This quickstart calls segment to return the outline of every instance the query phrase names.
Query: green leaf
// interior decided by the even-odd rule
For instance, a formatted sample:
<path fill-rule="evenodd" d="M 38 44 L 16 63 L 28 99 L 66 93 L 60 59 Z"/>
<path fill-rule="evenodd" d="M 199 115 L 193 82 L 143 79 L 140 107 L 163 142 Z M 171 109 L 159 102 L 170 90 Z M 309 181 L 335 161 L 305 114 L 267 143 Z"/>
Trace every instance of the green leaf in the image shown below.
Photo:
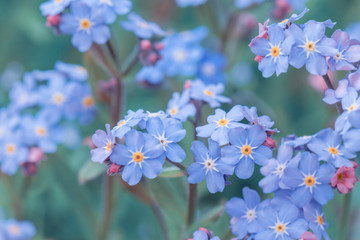
<path fill-rule="evenodd" d="M 159 176 L 159 177 L 166 178 L 175 178 L 180 177 L 185 175 L 185 173 L 181 170 L 175 166 L 172 166 L 164 168 L 162 172 Z"/>
<path fill-rule="evenodd" d="M 85 184 L 85 183 L 98 177 L 104 173 L 106 172 L 106 168 L 104 165 L 96 163 L 91 161 L 87 161 L 81 168 L 78 174 L 78 180 L 80 184 Z"/>

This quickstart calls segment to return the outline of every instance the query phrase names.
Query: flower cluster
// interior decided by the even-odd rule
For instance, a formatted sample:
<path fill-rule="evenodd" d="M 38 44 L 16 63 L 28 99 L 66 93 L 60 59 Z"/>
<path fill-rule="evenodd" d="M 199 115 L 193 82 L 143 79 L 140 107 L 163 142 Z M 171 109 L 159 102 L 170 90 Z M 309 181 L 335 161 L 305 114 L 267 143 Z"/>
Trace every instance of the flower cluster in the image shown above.
<path fill-rule="evenodd" d="M 338 29 L 334 32 L 329 39 L 325 34 L 326 28 L 332 28 L 336 24 L 329 20 L 322 22 L 318 22 L 311 20 L 303 24 L 293 23 L 299 19 L 309 10 L 305 9 L 303 13 L 298 16 L 294 15 L 290 18 L 279 23 L 268 26 L 266 25 L 262 34 L 251 41 L 250 46 L 253 53 L 257 55 L 256 60 L 259 61 L 259 70 L 262 71 L 264 77 L 270 77 L 276 72 L 277 76 L 281 73 L 287 72 L 289 64 L 296 68 L 300 68 L 305 65 L 307 70 L 310 74 L 323 76 L 327 73 L 329 68 L 332 70 L 356 70 L 356 62 L 360 61 L 360 47 L 359 42 L 355 40 L 351 40 L 348 34 Z"/>
<path fill-rule="evenodd" d="M 110 125 L 106 125 L 107 131 L 99 130 L 93 135 L 92 140 L 96 148 L 91 151 L 92 161 L 102 163 L 108 165 L 110 175 L 121 174 L 123 179 L 130 185 L 134 185 L 138 183 L 143 175 L 151 179 L 156 177 L 161 173 L 165 159 L 172 163 L 181 163 L 185 158 L 185 152 L 178 143 L 185 137 L 186 131 L 182 128 L 182 123 L 195 115 L 197 106 L 207 103 L 211 106 L 218 106 L 222 102 L 228 102 L 229 99 L 220 95 L 223 90 L 222 84 L 214 85 L 204 85 L 199 79 L 191 82 L 186 82 L 186 88 L 182 94 L 176 93 L 170 101 L 166 113 L 163 111 L 153 113 L 145 112 L 141 109 L 136 112 L 129 110 L 127 115 L 116 124 L 111 130 Z"/>
<path fill-rule="evenodd" d="M 76 65 L 61 62 L 57 62 L 54 70 L 42 71 L 36 70 L 32 72 L 25 73 L 22 82 L 15 82 L 9 92 L 9 96 L 10 102 L 8 106 L 0 109 L 0 145 L 2 149 L 0 156 L 1 171 L 6 174 L 11 175 L 15 174 L 19 166 L 22 166 L 24 175 L 32 175 L 36 173 L 37 165 L 46 158 L 44 154 L 50 154 L 56 152 L 58 144 L 62 143 L 70 147 L 77 144 L 79 140 L 78 131 L 74 128 L 68 125 L 60 126 L 66 120 L 72 120 L 77 119 L 83 124 L 87 124 L 93 121 L 96 113 L 95 102 L 92 96 L 89 84 L 87 82 L 87 71 L 83 67 Z M 68 139 L 68 135 L 73 136 Z"/>

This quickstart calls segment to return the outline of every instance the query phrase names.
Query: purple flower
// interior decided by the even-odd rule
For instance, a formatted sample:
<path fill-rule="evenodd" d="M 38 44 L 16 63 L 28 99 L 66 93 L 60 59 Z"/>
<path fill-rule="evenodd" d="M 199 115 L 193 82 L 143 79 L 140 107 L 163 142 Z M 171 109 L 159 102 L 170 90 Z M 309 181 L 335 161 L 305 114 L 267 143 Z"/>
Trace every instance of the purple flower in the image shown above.
<path fill-rule="evenodd" d="M 359 118 L 358 119 L 360 108 L 360 99 L 356 90 L 352 88 L 349 88 L 347 93 L 343 98 L 341 102 L 342 103 L 342 107 L 344 111 L 337 119 L 335 123 L 335 130 L 341 133 L 343 133 L 350 129 L 352 125 L 358 126 L 357 122 Z"/>
<path fill-rule="evenodd" d="M 110 130 L 110 125 L 106 124 L 106 132 L 102 130 L 97 130 L 93 136 L 92 137 L 92 141 L 93 143 L 97 148 L 91 150 L 91 159 L 92 161 L 102 163 L 112 154 L 115 143 L 116 145 L 115 137 Z"/>
<path fill-rule="evenodd" d="M 320 162 L 316 156 L 317 155 L 307 152 L 302 152 L 299 164 L 299 168 L 289 168 L 285 169 L 284 173 L 283 182 L 284 183 L 293 190 L 291 194 L 291 201 L 298 206 L 302 207 L 309 203 L 313 199 L 322 205 L 326 204 L 329 200 L 333 198 L 333 191 L 330 185 L 331 179 L 335 173 L 335 168 L 327 163 L 320 165 Z"/>
<path fill-rule="evenodd" d="M 188 179 L 189 183 L 195 184 L 200 182 L 206 179 L 207 187 L 210 193 L 214 193 L 219 191 L 222 192 L 225 186 L 225 179 L 224 175 L 233 175 L 234 166 L 228 164 L 221 160 L 221 147 L 214 141 L 208 138 L 209 151 L 206 147 L 202 142 L 198 141 L 194 141 L 192 144 L 191 150 L 194 156 L 195 162 L 191 164 L 187 171 L 189 175 Z"/>
<path fill-rule="evenodd" d="M 110 160 L 114 163 L 125 166 L 122 175 L 123 180 L 127 182 L 130 185 L 136 185 L 141 179 L 144 174 L 148 178 L 152 179 L 161 173 L 162 169 L 162 165 L 164 161 L 163 148 L 159 141 L 150 135 L 146 135 L 141 132 L 134 130 L 132 130 L 125 135 L 125 141 L 126 145 L 119 144 L 114 147 L 113 152 L 110 157 Z"/>
<path fill-rule="evenodd" d="M 329 66 L 332 71 L 339 70 L 356 70 L 356 67 L 351 63 L 354 63 L 360 60 L 360 45 L 352 45 L 350 40 L 350 36 L 345 32 L 342 31 L 338 29 L 333 34 L 331 38 L 335 40 L 336 41 L 336 45 L 337 53 L 329 58 L 327 62 Z"/>
<path fill-rule="evenodd" d="M 290 34 L 290 36 L 286 36 L 284 30 L 280 26 L 276 25 L 272 25 L 268 27 L 268 35 L 269 41 L 265 38 L 255 38 L 251 43 L 251 49 L 253 53 L 260 56 L 264 56 L 264 57 L 259 64 L 259 70 L 263 72 L 263 77 L 269 77 L 273 75 L 276 70 L 277 77 L 281 73 L 287 72 L 288 66 L 289 55 L 294 41 Z"/>
<path fill-rule="evenodd" d="M 285 27 L 288 26 L 292 23 L 302 18 L 309 10 L 310 9 L 305 8 L 299 15 L 295 14 L 295 13 L 291 15 L 291 17 L 282 21 L 283 22 L 278 23 L 279 26 L 283 28 L 287 28 Z"/>
<path fill-rule="evenodd" d="M 339 80 L 337 89 L 335 90 L 331 89 L 327 89 L 325 92 L 325 96 L 322 100 L 328 104 L 334 104 L 342 100 L 343 97 L 348 94 L 348 89 L 350 88 L 349 83 L 350 82 L 346 79 L 341 79 L 343 80 Z"/>
<path fill-rule="evenodd" d="M 310 150 L 318 155 L 319 160 L 323 160 L 334 165 L 337 169 L 343 166 L 351 167 L 353 166 L 352 162 L 348 159 L 356 158 L 356 155 L 348 151 L 342 144 L 342 138 L 340 134 L 336 132 L 329 128 L 322 130 L 313 137 L 311 141 L 307 145 Z"/>
<path fill-rule="evenodd" d="M 211 85 L 206 85 L 200 80 L 196 80 L 191 82 L 190 92 L 190 96 L 191 98 L 199 101 L 203 101 L 209 104 L 211 108 L 219 107 L 221 102 L 222 103 L 229 103 L 232 101 L 228 98 L 220 95 L 224 90 L 224 85 L 220 83 L 216 84 L 217 85 L 209 84 Z"/>
<path fill-rule="evenodd" d="M 99 13 L 99 9 L 91 8 L 87 4 L 76 1 L 72 2 L 70 6 L 71 14 L 65 14 L 61 17 L 60 26 L 60 31 L 65 34 L 72 34 L 72 43 L 80 52 L 84 52 L 88 50 L 91 46 L 93 42 L 99 44 L 103 44 L 110 39 L 110 30 L 108 26 L 104 22 L 104 17 Z"/>
<path fill-rule="evenodd" d="M 292 36 L 296 43 L 294 44 L 290 54 L 289 63 L 296 68 L 301 68 L 305 63 L 307 69 L 309 73 L 316 75 L 324 75 L 328 72 L 328 67 L 326 62 L 325 57 L 332 56 L 336 55 L 337 51 L 335 47 L 336 47 L 336 43 L 333 39 L 325 38 L 325 24 L 317 22 L 310 20 L 304 26 L 303 30 L 298 26 L 294 24 L 291 25 L 288 30 L 288 34 Z"/>
<path fill-rule="evenodd" d="M 255 107 L 247 108 L 249 107 L 243 106 L 242 110 L 245 118 L 250 122 L 250 125 L 259 125 L 265 130 L 272 130 L 270 129 L 274 124 L 273 120 L 272 122 L 269 116 L 264 115 L 259 117 L 257 112 L 257 108 Z"/>
<path fill-rule="evenodd" d="M 190 91 L 185 89 L 181 95 L 175 91 L 172 96 L 172 99 L 169 100 L 166 112 L 172 116 L 173 118 L 177 118 L 183 122 L 187 120 L 190 117 L 194 116 L 196 112 L 196 110 L 195 106 L 191 103 L 190 102 Z"/>
<path fill-rule="evenodd" d="M 239 127 L 243 125 L 238 121 L 241 121 L 244 117 L 241 110 L 242 106 L 236 105 L 227 113 L 220 109 L 215 109 L 215 115 L 211 115 L 207 117 L 208 124 L 203 126 L 198 127 L 196 128 L 197 136 L 202 137 L 211 137 L 211 139 L 217 142 L 221 146 L 225 145 L 229 143 L 228 133 L 231 128 Z"/>
<path fill-rule="evenodd" d="M 261 165 L 265 165 L 272 155 L 272 151 L 267 147 L 262 145 L 265 141 L 267 137 L 266 132 L 258 125 L 254 125 L 246 129 L 241 127 L 230 129 L 228 132 L 228 137 L 231 144 L 230 146 L 226 146 L 222 148 L 222 159 L 226 164 L 236 165 L 235 172 L 239 178 L 244 179 L 251 177 L 254 171 L 254 163 Z"/>
<path fill-rule="evenodd" d="M 138 15 L 134 13 L 130 13 L 128 16 L 128 21 L 124 21 L 120 23 L 123 28 L 129 31 L 132 31 L 137 37 L 142 38 L 150 38 L 154 35 L 158 35 L 162 36 L 166 33 L 156 24 L 151 22 L 148 22 L 143 19 Z"/>

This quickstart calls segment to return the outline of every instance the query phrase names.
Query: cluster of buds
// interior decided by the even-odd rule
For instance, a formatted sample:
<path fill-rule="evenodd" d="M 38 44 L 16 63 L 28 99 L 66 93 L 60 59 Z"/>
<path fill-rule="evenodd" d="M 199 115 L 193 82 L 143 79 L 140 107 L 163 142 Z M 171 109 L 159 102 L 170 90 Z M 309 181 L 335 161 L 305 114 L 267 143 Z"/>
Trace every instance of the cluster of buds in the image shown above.
<path fill-rule="evenodd" d="M 28 160 L 21 165 L 22 169 L 22 172 L 25 177 L 33 176 L 36 175 L 39 163 L 44 160 L 46 160 L 46 157 L 43 152 L 42 149 L 36 147 L 32 147 L 29 151 Z"/>
<path fill-rule="evenodd" d="M 47 16 L 46 25 L 47 27 L 52 28 L 55 32 L 55 33 L 59 34 L 60 33 L 59 26 L 61 18 L 61 14 L 56 14 L 58 15 L 52 15 L 54 16 L 49 15 Z"/>
<path fill-rule="evenodd" d="M 150 41 L 145 39 L 140 41 L 140 49 L 138 55 L 138 56 L 141 62 L 144 66 L 154 66 L 157 62 L 158 61 L 162 59 L 160 52 L 164 47 L 162 43 L 160 42 L 153 43 Z"/>

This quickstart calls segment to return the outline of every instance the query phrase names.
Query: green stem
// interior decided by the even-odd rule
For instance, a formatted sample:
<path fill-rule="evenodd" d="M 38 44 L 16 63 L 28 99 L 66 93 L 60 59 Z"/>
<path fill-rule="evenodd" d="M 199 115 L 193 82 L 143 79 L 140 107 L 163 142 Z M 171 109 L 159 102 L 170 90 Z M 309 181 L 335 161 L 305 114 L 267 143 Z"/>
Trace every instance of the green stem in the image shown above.
<path fill-rule="evenodd" d="M 108 236 L 108 233 L 110 226 L 112 212 L 113 196 L 113 188 L 114 182 L 113 177 L 105 176 L 105 180 L 104 199 L 103 198 L 104 203 L 103 216 L 101 229 L 100 231 L 100 235 L 99 239 L 101 239 L 106 240 Z"/>
<path fill-rule="evenodd" d="M 348 226 L 350 216 L 351 202 L 351 193 L 348 193 L 344 196 L 342 209 L 341 216 L 339 236 L 337 239 L 348 239 L 347 236 L 349 228 L 349 224 Z"/>
<path fill-rule="evenodd" d="M 144 185 L 147 190 L 149 195 L 151 199 L 151 207 L 156 217 L 162 231 L 163 236 L 165 240 L 170 240 L 169 236 L 169 232 L 167 227 L 165 217 L 163 213 L 163 211 L 155 197 L 146 179 L 144 179 L 143 182 Z"/>
<path fill-rule="evenodd" d="M 330 89 L 335 90 L 329 77 L 328 74 L 325 74 L 323 77 L 324 80 L 329 90 Z M 342 102 L 337 102 L 336 105 L 337 111 L 338 109 L 339 114 L 342 114 L 343 113 L 343 109 L 341 103 Z"/>

